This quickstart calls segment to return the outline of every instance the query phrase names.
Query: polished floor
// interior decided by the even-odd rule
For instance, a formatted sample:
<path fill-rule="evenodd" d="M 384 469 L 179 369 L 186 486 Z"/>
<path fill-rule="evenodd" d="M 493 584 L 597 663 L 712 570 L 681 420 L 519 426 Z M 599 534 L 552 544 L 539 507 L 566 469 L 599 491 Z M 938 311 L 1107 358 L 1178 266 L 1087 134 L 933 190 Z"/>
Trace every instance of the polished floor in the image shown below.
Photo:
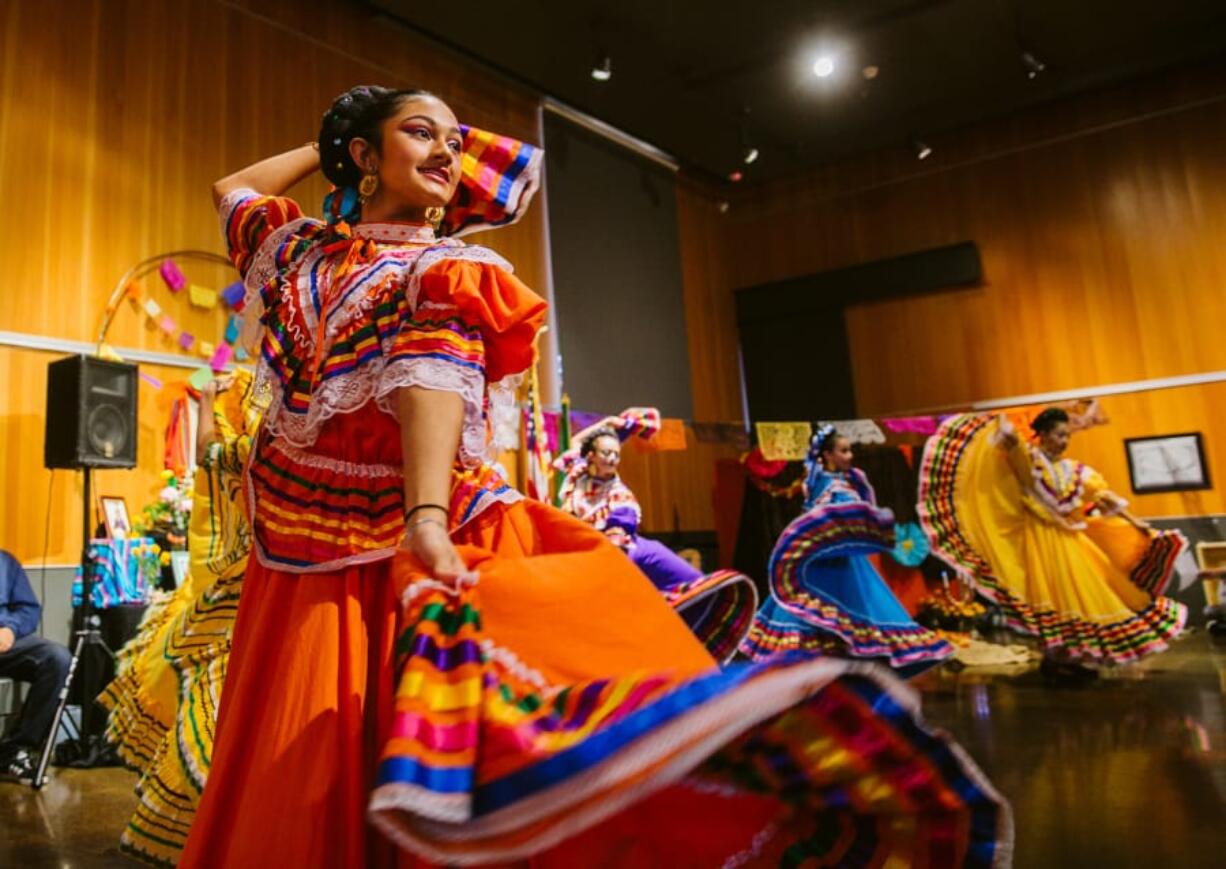
<path fill-rule="evenodd" d="M 1226 645 L 1199 631 L 1183 639 L 1170 651 L 1135 667 L 1120 669 L 1081 689 L 1051 687 L 1033 669 L 941 671 L 926 675 L 920 682 L 928 722 L 951 731 L 1013 803 L 1017 830 L 1016 867 L 1226 867 Z M 112 867 L 136 865 L 117 852 L 116 841 L 133 805 L 134 773 L 116 769 L 54 771 L 55 779 L 41 791 L 0 783 L 0 867 Z"/>

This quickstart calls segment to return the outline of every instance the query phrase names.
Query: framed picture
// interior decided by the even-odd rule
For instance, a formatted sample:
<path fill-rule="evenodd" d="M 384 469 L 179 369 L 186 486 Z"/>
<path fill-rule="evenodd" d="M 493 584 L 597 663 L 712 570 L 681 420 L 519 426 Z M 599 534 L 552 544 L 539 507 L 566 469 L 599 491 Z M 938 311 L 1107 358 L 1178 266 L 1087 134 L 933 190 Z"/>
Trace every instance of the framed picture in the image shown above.
<path fill-rule="evenodd" d="M 1133 493 L 1141 494 L 1206 489 L 1211 487 L 1201 433 L 1182 433 L 1161 436 L 1124 439 Z"/>
<path fill-rule="evenodd" d="M 1198 566 L 1201 570 L 1226 570 L 1226 541 L 1198 542 L 1195 547 L 1195 555 Z"/>
<path fill-rule="evenodd" d="M 100 503 L 108 537 L 115 539 L 123 539 L 131 535 L 131 525 L 129 519 L 125 500 L 121 497 L 107 496 L 101 496 Z"/>

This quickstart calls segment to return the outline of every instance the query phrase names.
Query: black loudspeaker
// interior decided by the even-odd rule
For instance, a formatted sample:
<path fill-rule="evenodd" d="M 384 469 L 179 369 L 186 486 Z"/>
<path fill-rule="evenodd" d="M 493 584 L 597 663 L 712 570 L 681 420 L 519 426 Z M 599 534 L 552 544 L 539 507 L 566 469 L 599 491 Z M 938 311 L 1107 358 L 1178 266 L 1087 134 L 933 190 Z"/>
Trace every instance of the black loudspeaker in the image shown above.
<path fill-rule="evenodd" d="M 65 358 L 49 364 L 48 371 L 44 449 L 44 465 L 48 468 L 132 468 L 136 463 L 137 423 L 137 366 L 80 355 Z"/>

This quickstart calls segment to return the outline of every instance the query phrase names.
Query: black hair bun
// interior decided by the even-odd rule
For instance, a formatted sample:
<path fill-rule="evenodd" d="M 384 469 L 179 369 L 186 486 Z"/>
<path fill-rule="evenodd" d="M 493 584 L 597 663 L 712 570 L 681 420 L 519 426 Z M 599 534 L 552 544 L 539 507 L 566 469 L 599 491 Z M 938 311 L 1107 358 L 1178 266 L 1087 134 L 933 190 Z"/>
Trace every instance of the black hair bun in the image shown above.
<path fill-rule="evenodd" d="M 1069 422 L 1069 414 L 1064 410 L 1057 407 L 1049 407 L 1044 410 L 1031 422 L 1031 429 L 1035 434 L 1041 435 L 1052 429 L 1058 424 Z"/>
<path fill-rule="evenodd" d="M 353 160 L 349 152 L 349 144 L 354 137 L 371 138 L 373 129 L 383 120 L 384 107 L 401 92 L 380 86 L 365 85 L 354 87 L 337 97 L 323 116 L 319 136 L 319 149 L 322 172 L 329 181 L 338 187 L 357 187 L 363 173 Z"/>

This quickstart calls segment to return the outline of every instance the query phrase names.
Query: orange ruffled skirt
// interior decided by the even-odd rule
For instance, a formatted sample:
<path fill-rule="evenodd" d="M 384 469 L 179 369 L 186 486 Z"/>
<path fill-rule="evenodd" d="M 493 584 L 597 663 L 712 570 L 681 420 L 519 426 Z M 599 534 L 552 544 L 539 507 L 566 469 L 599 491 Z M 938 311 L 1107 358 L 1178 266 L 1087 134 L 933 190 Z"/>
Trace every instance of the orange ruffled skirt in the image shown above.
<path fill-rule="evenodd" d="M 463 557 L 481 576 L 477 584 L 449 594 L 425 578 L 407 555 L 324 574 L 288 574 L 251 562 L 236 627 L 210 778 L 181 863 L 187 866 L 345 866 L 521 863 L 546 866 L 777 864 L 785 852 L 838 865 L 1001 865 L 1009 860 L 1012 832 L 1008 807 L 956 745 L 918 725 L 914 696 L 893 678 L 861 665 L 825 661 L 719 669 L 695 637 L 621 552 L 584 524 L 534 501 L 492 507 L 454 533 Z"/>

